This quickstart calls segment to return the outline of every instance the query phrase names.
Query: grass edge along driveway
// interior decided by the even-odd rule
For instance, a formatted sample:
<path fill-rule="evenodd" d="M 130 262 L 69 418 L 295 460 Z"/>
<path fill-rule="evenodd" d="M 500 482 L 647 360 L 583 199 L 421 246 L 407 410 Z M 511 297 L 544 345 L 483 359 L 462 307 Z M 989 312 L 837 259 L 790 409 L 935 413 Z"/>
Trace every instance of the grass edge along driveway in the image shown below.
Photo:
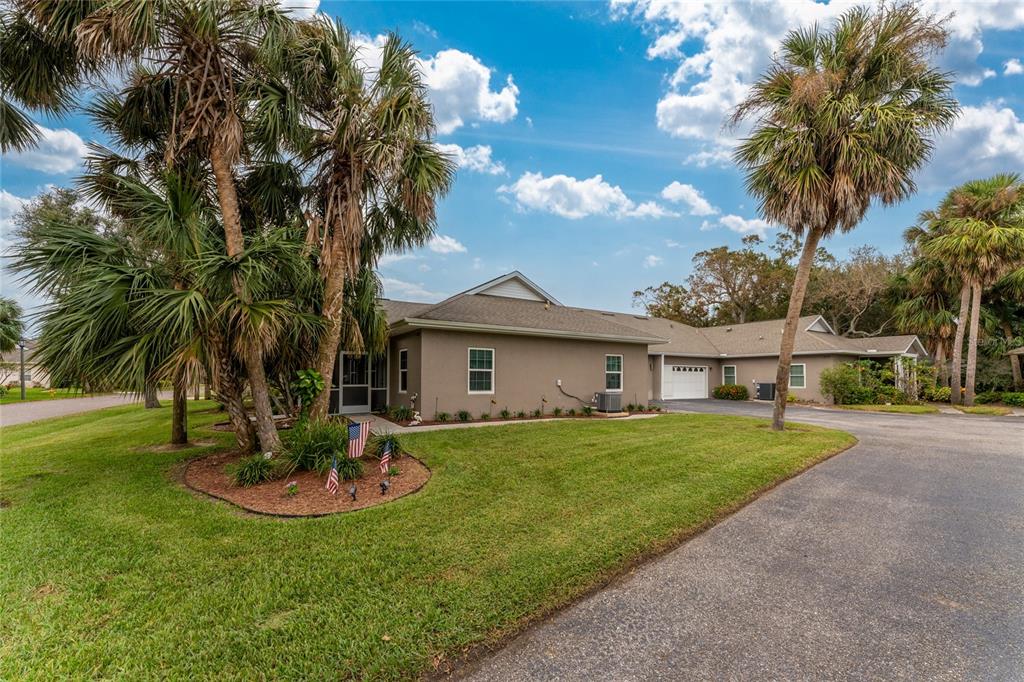
<path fill-rule="evenodd" d="M 218 446 L 173 452 L 154 448 L 166 440 L 168 412 L 129 406 L 2 429 L 4 456 L 0 466 L 0 524 L 0 679 L 108 677 L 142 679 L 159 677 L 389 679 L 412 677 L 445 666 L 475 644 L 496 642 L 544 613 L 574 599 L 638 559 L 669 546 L 780 481 L 853 444 L 850 434 L 806 426 L 774 434 L 764 420 L 705 414 L 675 415 L 632 421 L 570 421 L 419 433 L 406 442 L 435 472 L 422 492 L 373 509 L 315 519 L 284 520 L 250 515 L 187 491 L 173 480 L 181 462 Z M 214 438 L 225 447 L 231 436 L 196 428 L 216 419 L 193 408 L 193 437 Z"/>

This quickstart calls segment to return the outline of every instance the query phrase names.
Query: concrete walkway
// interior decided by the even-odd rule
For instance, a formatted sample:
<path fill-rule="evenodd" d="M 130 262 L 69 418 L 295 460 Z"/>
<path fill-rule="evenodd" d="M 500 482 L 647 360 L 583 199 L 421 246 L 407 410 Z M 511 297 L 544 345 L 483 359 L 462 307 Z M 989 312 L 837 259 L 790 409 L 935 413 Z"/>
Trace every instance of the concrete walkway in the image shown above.
<path fill-rule="evenodd" d="M 859 445 L 776 488 L 715 527 L 531 629 L 499 651 L 462 671 L 472 680 L 653 680 L 842 679 L 1021 680 L 1024 676 L 1024 423 L 1017 417 L 911 415 L 793 408 L 787 411 L 789 418 L 845 429 L 860 438 Z M 668 407 L 691 411 L 770 416 L 770 405 L 716 401 L 680 401 Z"/>
<path fill-rule="evenodd" d="M 0 427 L 30 422 L 45 419 L 81 413 L 119 405 L 140 402 L 141 398 L 117 394 L 96 396 L 33 401 L 21 403 L 13 403 L 0 406 Z M 160 396 L 163 401 L 170 400 L 170 394 Z"/>

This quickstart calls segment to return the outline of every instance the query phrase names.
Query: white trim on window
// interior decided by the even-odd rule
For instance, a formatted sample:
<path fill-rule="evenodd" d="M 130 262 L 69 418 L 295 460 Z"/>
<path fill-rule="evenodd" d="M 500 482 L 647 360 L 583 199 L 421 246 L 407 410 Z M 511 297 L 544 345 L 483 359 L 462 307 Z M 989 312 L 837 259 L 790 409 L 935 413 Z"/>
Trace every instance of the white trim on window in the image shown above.
<path fill-rule="evenodd" d="M 806 388 L 806 363 L 793 363 L 790 367 L 790 375 L 789 388 L 802 389 Z M 798 366 L 802 368 L 800 377 L 801 381 L 801 385 L 795 385 L 793 377 L 793 369 Z"/>
<path fill-rule="evenodd" d="M 614 393 L 622 393 L 624 384 L 624 359 L 622 354 L 605 354 L 605 392 Z M 613 357 L 619 358 L 619 368 L 617 371 L 608 369 L 608 359 Z M 608 381 L 609 375 L 618 375 L 619 388 L 608 388 Z"/>
<path fill-rule="evenodd" d="M 473 395 L 487 394 L 493 395 L 495 391 L 495 351 L 493 348 L 469 347 L 467 350 L 467 390 L 468 394 Z M 470 388 L 471 384 L 471 379 L 473 372 L 485 372 L 489 373 L 490 390 L 473 390 Z M 471 361 L 472 351 L 485 351 L 490 353 L 490 368 L 471 368 Z"/>
<path fill-rule="evenodd" d="M 726 374 L 725 372 L 726 368 L 732 368 L 733 372 L 733 378 L 731 386 L 737 383 L 737 365 L 722 365 L 722 385 L 728 385 L 726 379 Z"/>
<path fill-rule="evenodd" d="M 401 348 L 398 352 L 398 394 L 406 394 L 408 391 L 408 348 Z M 403 369 L 403 358 L 405 366 Z"/>

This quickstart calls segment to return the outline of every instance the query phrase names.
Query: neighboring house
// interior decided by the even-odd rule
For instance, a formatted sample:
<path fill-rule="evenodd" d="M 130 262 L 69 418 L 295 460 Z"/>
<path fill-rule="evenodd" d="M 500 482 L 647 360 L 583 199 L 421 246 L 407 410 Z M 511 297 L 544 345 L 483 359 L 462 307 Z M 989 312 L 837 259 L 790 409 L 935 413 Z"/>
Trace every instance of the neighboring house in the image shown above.
<path fill-rule="evenodd" d="M 387 355 L 373 360 L 358 354 L 341 353 L 331 394 L 331 413 L 358 413 L 398 405 L 413 406 L 429 419 L 437 412 L 470 411 L 474 417 L 484 413 L 580 408 L 599 392 L 621 393 L 623 405 L 655 399 L 704 398 L 720 383 L 746 384 L 753 391 L 757 382 L 774 382 L 783 321 L 779 320 L 701 329 L 659 318 L 565 306 L 519 272 L 512 272 L 434 304 L 382 300 L 391 329 Z M 924 349 L 914 335 L 852 340 L 837 336 L 820 315 L 801 318 L 791 377 L 791 391 L 800 398 L 824 402 L 817 383 L 822 369 L 862 358 L 927 357 Z"/>
<path fill-rule="evenodd" d="M 25 382 L 27 387 L 33 387 L 50 388 L 50 378 L 48 372 L 41 366 L 36 364 L 33 359 L 35 341 L 28 340 L 24 351 L 25 363 Z M 1 354 L 0 363 L 0 385 L 7 386 L 20 386 L 19 372 L 20 368 L 20 349 L 16 347 L 13 351 Z"/>

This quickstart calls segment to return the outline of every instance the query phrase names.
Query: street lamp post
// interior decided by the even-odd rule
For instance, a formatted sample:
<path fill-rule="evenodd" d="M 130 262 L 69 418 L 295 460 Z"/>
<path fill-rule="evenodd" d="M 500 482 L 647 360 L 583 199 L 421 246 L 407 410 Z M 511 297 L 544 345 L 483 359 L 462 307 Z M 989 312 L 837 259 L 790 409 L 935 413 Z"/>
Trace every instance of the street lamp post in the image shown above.
<path fill-rule="evenodd" d="M 26 343 L 25 339 L 19 339 L 18 344 L 20 352 L 20 397 L 22 401 L 26 400 L 25 369 L 25 354 L 24 354 Z"/>

